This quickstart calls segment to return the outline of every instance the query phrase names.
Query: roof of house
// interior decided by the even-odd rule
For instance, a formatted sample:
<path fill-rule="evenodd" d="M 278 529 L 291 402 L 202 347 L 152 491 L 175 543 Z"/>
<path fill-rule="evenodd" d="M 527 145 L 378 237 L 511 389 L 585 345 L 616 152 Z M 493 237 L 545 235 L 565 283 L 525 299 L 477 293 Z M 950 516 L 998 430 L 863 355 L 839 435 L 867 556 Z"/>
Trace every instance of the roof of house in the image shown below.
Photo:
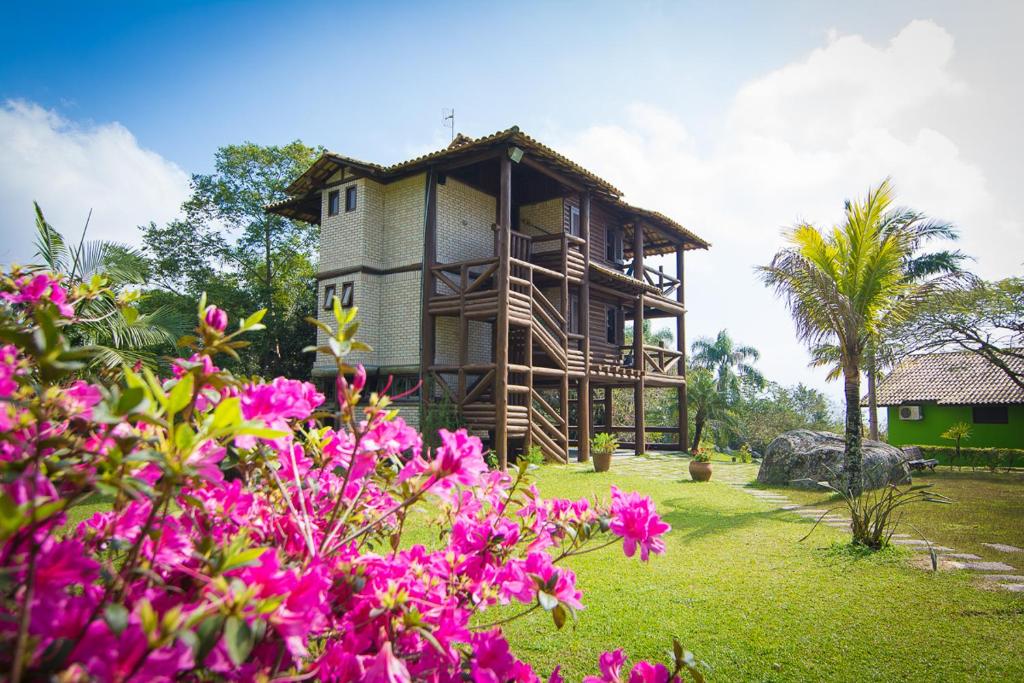
<path fill-rule="evenodd" d="M 631 206 L 621 200 L 621 191 L 603 179 L 521 131 L 517 125 L 476 139 L 460 134 L 445 148 L 404 161 L 386 166 L 353 158 L 332 152 L 325 152 L 286 189 L 289 198 L 266 207 L 267 211 L 310 222 L 319 223 L 319 198 L 313 203 L 311 195 L 341 167 L 347 166 L 366 176 L 383 182 L 420 171 L 442 160 L 448 162 L 477 153 L 499 144 L 513 144 L 523 149 L 534 160 L 553 171 L 563 174 L 626 214 L 643 219 L 665 231 L 680 236 L 686 249 L 708 248 L 710 244 L 677 222 L 659 213 Z M 659 250 L 666 250 L 666 246 L 658 244 Z"/>
<path fill-rule="evenodd" d="M 897 368 L 879 382 L 877 389 L 877 403 L 882 406 L 912 403 L 931 403 L 948 405 L 1001 404 L 1024 404 L 1024 389 L 1015 384 L 1005 372 L 976 353 L 965 351 L 910 355 Z M 1007 361 L 1014 371 L 1024 374 L 1024 359 L 1012 358 Z"/>

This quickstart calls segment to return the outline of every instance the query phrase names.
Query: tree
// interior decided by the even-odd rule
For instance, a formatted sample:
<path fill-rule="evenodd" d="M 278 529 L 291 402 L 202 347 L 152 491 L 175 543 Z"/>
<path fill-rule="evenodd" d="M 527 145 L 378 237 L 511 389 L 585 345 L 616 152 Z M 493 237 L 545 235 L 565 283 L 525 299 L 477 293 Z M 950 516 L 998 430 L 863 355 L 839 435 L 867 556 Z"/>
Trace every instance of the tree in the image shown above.
<path fill-rule="evenodd" d="M 787 388 L 771 381 L 764 390 L 745 390 L 740 400 L 733 408 L 737 418 L 739 440 L 749 444 L 754 451 L 764 453 L 769 443 L 780 434 L 794 429 L 809 429 L 817 431 L 831 430 L 835 427 L 830 402 L 822 392 L 801 384 Z"/>
<path fill-rule="evenodd" d="M 868 339 L 864 355 L 864 372 L 867 382 L 867 390 L 869 429 L 869 439 L 879 440 L 877 393 L 877 383 L 881 374 L 894 368 L 906 353 L 896 327 L 889 321 L 883 321 L 877 334 Z M 962 263 L 967 257 L 958 251 L 943 250 L 921 254 L 909 254 L 904 260 L 904 275 L 912 281 L 925 281 L 937 275 L 963 277 Z M 811 350 L 812 360 L 811 365 L 815 367 L 826 366 L 830 368 L 828 376 L 829 381 L 836 379 L 842 374 L 839 349 L 833 344 L 820 344 Z M 958 239 L 957 233 L 950 228 L 949 233 L 943 236 L 948 239 Z"/>
<path fill-rule="evenodd" d="M 702 338 L 695 340 L 691 347 L 691 361 L 694 365 L 716 372 L 718 391 L 733 402 L 739 397 L 741 382 L 746 382 L 758 388 L 765 384 L 765 379 L 757 369 L 753 367 L 752 362 L 758 360 L 760 355 L 756 348 L 735 343 L 726 330 L 721 330 L 714 339 Z"/>
<path fill-rule="evenodd" d="M 97 349 L 91 358 L 90 369 L 116 374 L 124 367 L 141 363 L 151 366 L 156 364 L 154 349 L 174 342 L 184 329 L 184 322 L 168 307 L 158 306 L 142 314 L 135 306 L 139 298 L 138 288 L 145 282 L 146 265 L 144 257 L 137 251 L 122 244 L 99 240 L 86 240 L 89 222 L 88 218 L 77 245 L 70 249 L 64 236 L 47 222 L 40 206 L 35 202 L 36 222 L 36 256 L 47 270 L 61 276 L 65 286 L 72 287 L 98 279 L 105 281 L 106 293 L 83 302 L 74 323 L 68 327 L 68 334 L 76 341 Z"/>
<path fill-rule="evenodd" d="M 1017 277 L 991 282 L 972 277 L 951 288 L 934 293 L 909 321 L 900 327 L 898 334 L 904 349 L 909 352 L 924 351 L 937 351 L 954 348 L 977 354 L 1002 371 L 1019 387 L 1024 388 L 1024 309 L 1024 278 Z"/>
<path fill-rule="evenodd" d="M 663 344 L 667 347 L 673 342 L 674 336 L 671 330 L 667 328 L 660 328 L 653 332 L 650 319 L 645 319 L 642 325 L 644 344 L 650 346 L 659 346 Z M 629 346 L 633 344 L 633 326 L 625 328 L 624 335 L 624 345 Z"/>
<path fill-rule="evenodd" d="M 948 238 L 954 232 L 948 224 L 929 220 L 922 214 L 905 208 L 893 208 L 894 190 L 888 178 L 870 191 L 862 201 L 846 201 L 844 222 L 825 232 L 808 223 L 796 225 L 786 236 L 789 246 L 779 251 L 768 266 L 758 268 L 765 283 L 784 298 L 792 314 L 799 339 L 813 348 L 828 343 L 837 348 L 844 381 L 845 409 L 845 490 L 855 496 L 862 490 L 862 460 L 860 396 L 860 377 L 867 348 L 887 327 L 907 319 L 939 282 L 941 277 L 923 281 L 907 273 L 906 265 L 923 243 L 936 238 Z"/>
<path fill-rule="evenodd" d="M 692 447 L 693 452 L 698 450 L 705 426 L 718 431 L 731 429 L 735 423 L 734 417 L 730 410 L 727 398 L 719 389 L 717 381 L 709 369 L 702 367 L 693 367 L 687 374 L 687 399 L 689 408 L 694 417 L 694 425 Z"/>
<path fill-rule="evenodd" d="M 174 301 L 185 310 L 205 291 L 234 314 L 258 308 L 267 309 L 265 334 L 255 340 L 242 361 L 246 370 L 266 375 L 307 375 L 311 358 L 301 350 L 314 342 L 313 330 L 304 319 L 315 314 L 316 291 L 315 272 L 319 235 L 317 226 L 266 212 L 263 208 L 286 197 L 285 188 L 315 160 L 319 151 L 296 141 L 283 146 L 260 146 L 250 142 L 222 147 L 215 154 L 213 174 L 192 176 L 192 193 L 183 205 L 184 219 L 173 221 L 162 227 L 152 224 L 142 229 L 153 282 L 165 293 L 164 300 Z"/>

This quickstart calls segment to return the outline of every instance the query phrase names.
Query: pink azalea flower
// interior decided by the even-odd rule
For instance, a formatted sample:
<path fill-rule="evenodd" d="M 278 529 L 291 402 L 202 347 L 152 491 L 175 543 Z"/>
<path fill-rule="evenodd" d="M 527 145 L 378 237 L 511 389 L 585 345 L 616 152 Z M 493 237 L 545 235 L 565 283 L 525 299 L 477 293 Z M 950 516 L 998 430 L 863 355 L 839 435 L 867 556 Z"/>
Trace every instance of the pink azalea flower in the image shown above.
<path fill-rule="evenodd" d="M 0 398 L 6 398 L 10 396 L 17 390 L 18 384 L 15 377 L 24 373 L 24 367 L 19 357 L 20 355 L 17 348 L 13 345 L 5 345 L 0 348 Z"/>
<path fill-rule="evenodd" d="M 660 537 L 671 529 L 670 525 L 662 521 L 655 511 L 653 502 L 650 498 L 634 493 L 624 494 L 614 484 L 611 488 L 612 498 L 610 531 L 623 538 L 623 547 L 626 557 L 632 557 L 639 546 L 642 560 L 647 561 L 650 553 L 661 554 L 665 548 L 664 542 Z"/>
<path fill-rule="evenodd" d="M 621 683 L 622 669 L 626 661 L 626 656 L 621 648 L 611 652 L 606 652 L 601 655 L 599 659 L 599 668 L 602 676 L 587 676 L 583 679 L 583 683 Z"/>
<path fill-rule="evenodd" d="M 671 677 L 668 669 L 663 664 L 651 664 L 645 661 L 641 661 L 636 664 L 630 672 L 629 683 L 678 683 L 678 677 Z"/>
<path fill-rule="evenodd" d="M 222 332 L 226 329 L 228 321 L 228 317 L 226 312 L 216 306 L 210 305 L 205 309 L 204 320 L 205 324 L 212 329 L 218 332 Z"/>

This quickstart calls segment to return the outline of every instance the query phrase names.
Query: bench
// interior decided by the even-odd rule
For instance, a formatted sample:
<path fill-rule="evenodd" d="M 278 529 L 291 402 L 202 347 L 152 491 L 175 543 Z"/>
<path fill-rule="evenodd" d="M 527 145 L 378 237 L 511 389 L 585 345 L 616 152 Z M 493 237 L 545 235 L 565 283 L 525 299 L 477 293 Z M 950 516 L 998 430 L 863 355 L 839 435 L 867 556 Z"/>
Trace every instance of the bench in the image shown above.
<path fill-rule="evenodd" d="M 926 469 L 933 471 L 938 464 L 938 459 L 924 459 L 922 450 L 917 446 L 909 446 L 902 448 L 907 464 L 911 471 L 923 471 Z"/>

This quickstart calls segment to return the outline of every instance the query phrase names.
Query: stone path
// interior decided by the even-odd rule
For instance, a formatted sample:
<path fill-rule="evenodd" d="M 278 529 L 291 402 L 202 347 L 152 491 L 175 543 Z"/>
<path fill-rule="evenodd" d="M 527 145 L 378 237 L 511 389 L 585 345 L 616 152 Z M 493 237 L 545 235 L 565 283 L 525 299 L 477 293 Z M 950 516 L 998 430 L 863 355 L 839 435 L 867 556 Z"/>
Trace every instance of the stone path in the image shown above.
<path fill-rule="evenodd" d="M 892 543 L 918 553 L 928 553 L 930 548 L 936 553 L 941 569 L 975 572 L 980 585 L 1015 592 L 1024 592 L 1024 575 L 1016 574 L 1015 567 L 1004 562 L 987 560 L 975 554 L 958 552 L 954 548 L 930 543 L 928 540 L 916 538 L 904 533 L 894 533 Z M 723 483 L 735 490 L 740 491 L 776 509 L 797 515 L 812 523 L 820 519 L 821 524 L 848 531 L 851 523 L 847 517 L 821 508 L 809 507 L 792 502 L 784 493 L 748 487 L 756 478 L 758 464 L 713 462 L 713 482 Z M 638 457 L 629 452 L 620 451 L 613 455 L 611 471 L 656 479 L 689 480 L 688 467 L 690 458 L 680 453 L 651 453 Z M 994 542 L 980 544 L 996 553 L 1011 555 L 1024 553 L 1024 548 Z M 592 463 L 571 463 L 570 468 L 581 470 L 592 470 Z M 919 565 L 930 567 L 930 560 Z"/>

